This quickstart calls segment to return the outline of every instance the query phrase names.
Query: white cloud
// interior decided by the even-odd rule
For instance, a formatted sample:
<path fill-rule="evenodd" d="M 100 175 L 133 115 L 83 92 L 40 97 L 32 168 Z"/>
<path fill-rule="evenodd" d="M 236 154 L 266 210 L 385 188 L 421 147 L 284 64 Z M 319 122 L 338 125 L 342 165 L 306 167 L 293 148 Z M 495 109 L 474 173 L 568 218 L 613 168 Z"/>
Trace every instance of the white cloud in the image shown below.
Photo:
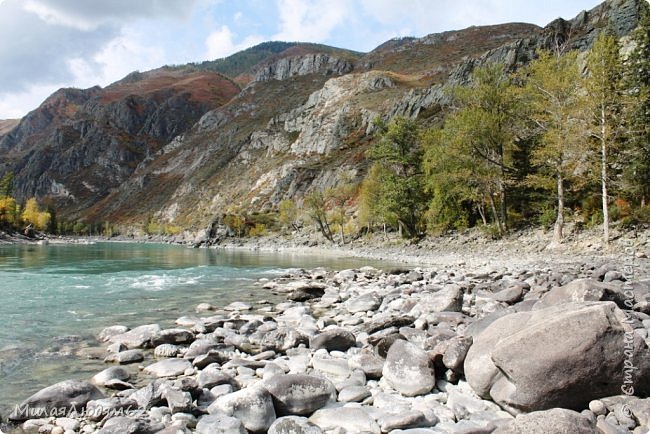
<path fill-rule="evenodd" d="M 125 33 L 106 44 L 90 61 L 82 58 L 72 58 L 68 60 L 68 64 L 75 77 L 74 81 L 76 86 L 81 88 L 90 87 L 98 84 L 104 86 L 113 82 L 136 70 L 144 71 L 162 66 L 165 62 L 165 54 L 162 48 L 154 46 L 144 46 L 137 43 L 136 39 Z"/>
<path fill-rule="evenodd" d="M 207 49 L 206 54 L 207 59 L 211 60 L 226 57 L 236 52 L 252 46 L 264 41 L 263 37 L 256 35 L 247 36 L 243 41 L 236 43 L 232 40 L 236 35 L 232 32 L 228 26 L 224 25 L 218 30 L 213 32 L 206 38 L 205 43 Z"/>
<path fill-rule="evenodd" d="M 78 16 L 72 16 L 47 4 L 45 4 L 35 0 L 27 0 L 24 4 L 24 10 L 35 14 L 43 21 L 48 24 L 54 25 L 58 25 L 73 28 L 82 31 L 89 31 L 94 30 L 97 26 L 97 24 Z"/>
<path fill-rule="evenodd" d="M 46 23 L 65 26 L 85 31 L 93 30 L 104 24 L 114 24 L 121 25 L 125 22 L 140 18 L 169 17 L 178 19 L 187 17 L 196 0 L 113 0 L 109 1 L 97 0 L 26 0 L 24 4 L 24 10 L 35 14 Z"/>
<path fill-rule="evenodd" d="M 15 119 L 23 117 L 29 111 L 37 107 L 44 101 L 45 97 L 51 94 L 63 86 L 62 84 L 55 84 L 51 85 L 34 85 L 23 91 L 10 93 L 3 93 L 0 99 L 0 119 Z"/>
<path fill-rule="evenodd" d="M 344 0 L 278 0 L 277 4 L 279 12 L 280 30 L 273 38 L 278 40 L 291 41 L 300 41 L 323 42 L 330 36 L 336 27 L 343 24 L 349 17 L 352 11 L 351 2 Z"/>

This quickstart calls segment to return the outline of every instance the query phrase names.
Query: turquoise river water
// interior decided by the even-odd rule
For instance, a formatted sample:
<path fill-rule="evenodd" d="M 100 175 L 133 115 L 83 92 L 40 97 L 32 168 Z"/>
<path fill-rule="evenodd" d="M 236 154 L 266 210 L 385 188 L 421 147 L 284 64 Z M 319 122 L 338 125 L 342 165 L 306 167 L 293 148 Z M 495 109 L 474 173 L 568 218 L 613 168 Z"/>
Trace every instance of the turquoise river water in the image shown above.
<path fill-rule="evenodd" d="M 88 379 L 105 367 L 99 356 L 103 356 L 94 337 L 104 327 L 116 324 L 134 326 L 157 322 L 164 328 L 173 327 L 175 318 L 194 313 L 193 309 L 198 303 L 205 302 L 223 306 L 233 301 L 255 302 L 261 300 L 278 301 L 278 297 L 252 284 L 259 278 L 276 276 L 293 267 L 311 268 L 321 266 L 337 269 L 383 264 L 375 261 L 329 256 L 313 256 L 199 249 L 153 244 L 99 243 L 87 245 L 0 246 L 0 416 L 3 420 L 11 408 L 41 388 L 62 380 L 72 378 Z"/>

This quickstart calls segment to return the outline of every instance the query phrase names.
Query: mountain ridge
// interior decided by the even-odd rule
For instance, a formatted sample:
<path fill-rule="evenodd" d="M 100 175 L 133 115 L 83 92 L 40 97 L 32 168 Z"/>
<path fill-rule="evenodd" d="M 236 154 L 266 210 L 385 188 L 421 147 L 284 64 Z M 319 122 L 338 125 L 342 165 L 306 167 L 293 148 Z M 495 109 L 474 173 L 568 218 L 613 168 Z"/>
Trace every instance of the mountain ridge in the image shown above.
<path fill-rule="evenodd" d="M 465 82 L 476 65 L 499 61 L 514 70 L 534 57 L 536 49 L 567 41 L 571 48 L 587 49 L 600 29 L 609 27 L 623 37 L 637 25 L 639 0 L 609 0 L 568 20 L 558 19 L 543 28 L 522 22 L 477 27 L 385 42 L 366 54 L 314 44 L 268 42 L 257 47 L 266 54 L 258 58 L 254 47 L 235 54 L 230 65 L 225 59 L 134 73 L 104 88 L 61 89 L 0 137 L 0 148 L 10 157 L 0 164 L 0 174 L 13 169 L 17 196 L 22 200 L 34 196 L 54 206 L 62 217 L 93 222 L 110 221 L 134 226 L 148 218 L 167 222 L 200 232 L 233 205 L 262 212 L 274 209 L 283 198 L 300 198 L 308 191 L 334 186 L 343 178 L 361 180 L 367 167 L 363 153 L 372 139 L 374 117 L 386 119 L 399 115 L 431 122 L 439 120 L 447 100 L 445 87 Z M 218 65 L 229 67 L 229 75 L 215 70 Z"/>

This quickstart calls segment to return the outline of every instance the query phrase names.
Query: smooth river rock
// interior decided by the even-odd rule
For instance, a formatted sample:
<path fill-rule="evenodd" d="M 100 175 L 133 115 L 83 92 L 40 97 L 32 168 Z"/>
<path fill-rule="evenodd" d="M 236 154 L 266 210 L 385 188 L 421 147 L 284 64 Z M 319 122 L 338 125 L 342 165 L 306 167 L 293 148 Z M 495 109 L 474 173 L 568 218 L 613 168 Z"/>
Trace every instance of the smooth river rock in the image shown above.
<path fill-rule="evenodd" d="M 98 388 L 87 382 L 79 380 L 66 380 L 40 390 L 25 400 L 9 415 L 9 419 L 13 421 L 22 421 L 50 416 L 53 411 L 56 412 L 53 416 L 66 416 L 66 414 L 59 414 L 62 412 L 66 413 L 73 410 L 81 412 L 89 401 L 104 398 L 104 396 Z"/>
<path fill-rule="evenodd" d="M 95 375 L 91 380 L 92 383 L 100 386 L 104 386 L 112 380 L 128 380 L 130 376 L 129 372 L 125 369 L 121 367 L 117 366 L 113 366 L 106 369 Z"/>
<path fill-rule="evenodd" d="M 477 336 L 467 355 L 464 367 L 467 381 L 478 394 L 487 399 L 491 398 L 510 413 L 515 414 L 558 407 L 581 410 L 586 408 L 591 400 L 620 393 L 624 380 L 624 365 L 627 361 L 634 368 L 635 392 L 642 394 L 650 392 L 650 351 L 643 339 L 625 324 L 626 316 L 613 302 L 587 302 L 583 303 L 569 303 L 535 311 L 510 314 L 496 320 Z M 629 360 L 625 354 L 627 336 L 630 344 Z"/>
<path fill-rule="evenodd" d="M 141 348 L 153 348 L 153 340 L 158 336 L 161 331 L 159 324 L 150 324 L 137 327 L 125 333 L 112 336 L 109 339 L 110 342 L 124 344 L 128 349 Z"/>
<path fill-rule="evenodd" d="M 356 345 L 356 338 L 350 331 L 340 328 L 326 330 L 314 336 L 309 339 L 309 347 L 314 350 L 323 349 L 330 351 L 345 351 Z"/>
<path fill-rule="evenodd" d="M 278 418 L 271 426 L 268 431 L 268 434 L 322 434 L 323 430 L 316 425 L 310 422 L 307 418 L 298 416 L 283 416 L 285 417 Z"/>
<path fill-rule="evenodd" d="M 191 363 L 187 360 L 181 359 L 166 359 L 168 360 L 163 360 L 148 366 L 144 370 L 145 373 L 159 377 L 167 377 L 178 376 L 184 373 L 186 369 L 188 369 L 192 367 Z"/>
<path fill-rule="evenodd" d="M 559 408 L 555 408 L 547 411 L 538 411 L 519 415 L 512 421 L 496 429 L 492 434 L 518 434 L 522 433 L 531 434 L 593 434 L 597 432 L 592 422 L 581 414 L 571 410 Z"/>
<path fill-rule="evenodd" d="M 275 412 L 271 395 L 266 389 L 259 387 L 251 387 L 219 397 L 207 410 L 211 413 L 221 413 L 230 416 L 236 417 L 241 420 L 247 431 L 254 433 L 262 433 L 267 432 L 269 428 L 276 418 Z"/>
<path fill-rule="evenodd" d="M 393 388 L 405 396 L 414 396 L 424 394 L 430 392 L 435 385 L 436 380 L 433 361 L 425 351 L 411 343 L 403 340 L 398 340 L 393 343 L 388 352 L 386 360 L 383 369 L 383 376 Z"/>
<path fill-rule="evenodd" d="M 247 434 L 247 432 L 240 420 L 236 418 L 224 415 L 207 415 L 201 417 L 198 422 L 196 428 L 196 434 Z"/>
<path fill-rule="evenodd" d="M 300 374 L 287 374 L 285 375 L 276 375 L 265 381 L 265 388 L 269 391 L 272 396 L 275 409 L 278 415 L 307 415 L 324 406 L 329 402 L 336 400 L 336 389 L 333 383 L 326 379 L 316 376 Z"/>

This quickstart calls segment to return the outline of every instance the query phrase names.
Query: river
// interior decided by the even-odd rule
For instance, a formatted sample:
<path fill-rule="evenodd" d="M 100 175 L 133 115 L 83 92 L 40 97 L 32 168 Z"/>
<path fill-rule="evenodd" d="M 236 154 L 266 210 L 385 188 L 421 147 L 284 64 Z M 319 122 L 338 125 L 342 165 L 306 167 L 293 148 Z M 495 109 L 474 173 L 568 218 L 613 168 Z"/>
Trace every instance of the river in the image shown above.
<path fill-rule="evenodd" d="M 21 245 L 0 247 L 0 415 L 4 417 L 12 407 L 39 389 L 65 379 L 73 378 L 88 379 L 105 367 L 101 359 L 88 357 L 98 345 L 94 338 L 102 328 L 116 324 L 134 326 L 157 322 L 164 328 L 171 328 L 178 316 L 195 314 L 194 307 L 202 302 L 223 306 L 233 301 L 255 302 L 260 300 L 279 301 L 273 295 L 253 283 L 260 278 L 276 276 L 293 267 L 312 268 L 320 266 L 336 269 L 352 268 L 367 265 L 382 266 L 381 262 L 330 255 L 278 254 L 208 249 L 193 249 L 171 245 L 124 243 L 98 243 L 86 245 Z"/>

